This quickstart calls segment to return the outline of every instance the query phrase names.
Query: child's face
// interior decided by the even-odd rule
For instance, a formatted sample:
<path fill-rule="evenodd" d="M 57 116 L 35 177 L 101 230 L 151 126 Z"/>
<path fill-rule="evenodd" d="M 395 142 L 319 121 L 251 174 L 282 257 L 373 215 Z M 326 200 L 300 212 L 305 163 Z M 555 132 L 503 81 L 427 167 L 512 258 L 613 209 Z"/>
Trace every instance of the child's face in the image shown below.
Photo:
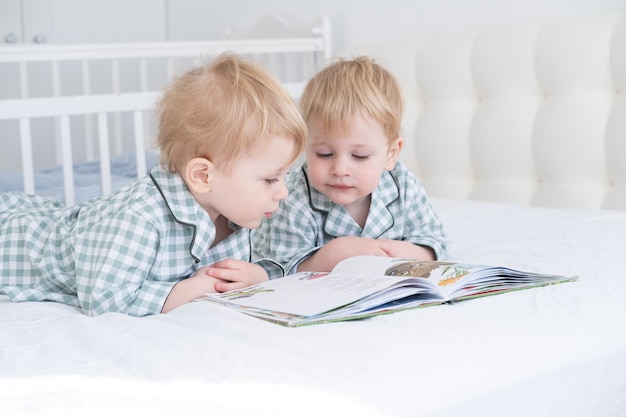
<path fill-rule="evenodd" d="M 249 155 L 232 164 L 229 171 L 216 168 L 212 176 L 212 189 L 204 205 L 213 219 L 221 214 L 239 226 L 252 229 L 259 226 L 263 218 L 268 217 L 278 209 L 279 201 L 287 197 L 288 193 L 285 184 L 285 177 L 293 158 L 295 147 L 292 140 L 288 138 L 277 136 L 265 142 Z"/>
<path fill-rule="evenodd" d="M 309 125 L 306 158 L 311 185 L 335 203 L 343 205 L 349 210 L 351 205 L 356 206 L 369 201 L 370 194 L 376 189 L 383 171 L 393 169 L 402 144 L 402 139 L 398 137 L 390 147 L 384 133 L 382 125 L 368 116 L 356 116 L 345 130 L 327 133 L 319 121 L 315 121 Z"/>

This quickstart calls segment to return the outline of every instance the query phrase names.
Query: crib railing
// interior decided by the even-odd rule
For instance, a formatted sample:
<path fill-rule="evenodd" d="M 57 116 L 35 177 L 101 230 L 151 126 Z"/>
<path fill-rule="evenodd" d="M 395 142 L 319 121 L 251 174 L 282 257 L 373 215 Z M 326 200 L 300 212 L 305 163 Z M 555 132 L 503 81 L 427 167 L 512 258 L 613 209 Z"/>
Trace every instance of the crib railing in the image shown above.
<path fill-rule="evenodd" d="M 75 203 L 74 195 L 72 143 L 70 124 L 70 117 L 76 115 L 86 115 L 95 114 L 97 118 L 102 190 L 105 195 L 111 193 L 111 174 L 109 146 L 110 142 L 109 124 L 107 119 L 110 114 L 128 111 L 132 112 L 134 123 L 134 144 L 137 157 L 137 173 L 146 173 L 144 118 L 144 112 L 152 109 L 158 96 L 158 92 L 135 93 L 46 98 L 7 100 L 0 101 L 0 120 L 19 119 L 21 149 L 24 179 L 24 192 L 35 193 L 34 172 L 32 157 L 33 151 L 29 121 L 33 118 L 42 117 L 52 117 L 57 118 L 60 128 L 61 163 L 63 170 L 65 201 L 68 206 Z"/>
<path fill-rule="evenodd" d="M 103 194 L 111 193 L 109 158 L 131 149 L 137 154 L 137 173 L 145 173 L 145 147 L 155 134 L 152 110 L 159 93 L 172 78 L 222 52 L 231 51 L 264 63 L 297 101 L 306 81 L 330 58 L 330 28 L 327 18 L 322 18 L 320 27 L 314 27 L 309 37 L 261 39 L 232 39 L 215 41 L 74 45 L 7 45 L 0 47 L 0 145 L 4 150 L 0 155 L 0 171 L 19 170 L 23 172 L 24 192 L 36 193 L 33 171 L 40 167 L 63 165 L 65 204 L 74 204 L 72 167 L 74 162 L 100 160 Z"/>

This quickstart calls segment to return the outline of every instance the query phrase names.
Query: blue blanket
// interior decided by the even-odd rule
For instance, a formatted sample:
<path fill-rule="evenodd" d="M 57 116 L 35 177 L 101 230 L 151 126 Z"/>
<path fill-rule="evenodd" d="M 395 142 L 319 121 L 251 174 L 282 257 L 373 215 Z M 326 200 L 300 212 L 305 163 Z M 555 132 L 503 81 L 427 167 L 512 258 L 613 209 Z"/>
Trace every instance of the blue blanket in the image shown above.
<path fill-rule="evenodd" d="M 102 189 L 100 175 L 100 161 L 92 161 L 74 163 L 74 176 L 75 196 L 76 204 L 102 195 Z M 34 172 L 35 190 L 36 194 L 56 199 L 65 203 L 63 180 L 63 173 L 61 165 L 53 168 L 38 171 Z M 137 178 L 136 156 L 134 152 L 119 155 L 111 160 L 112 192 L 117 191 Z M 0 193 L 24 191 L 23 174 L 19 172 L 0 172 Z M 141 175 L 146 175 L 154 165 L 158 163 L 158 154 L 151 152 L 146 152 L 146 159 L 147 172 Z"/>

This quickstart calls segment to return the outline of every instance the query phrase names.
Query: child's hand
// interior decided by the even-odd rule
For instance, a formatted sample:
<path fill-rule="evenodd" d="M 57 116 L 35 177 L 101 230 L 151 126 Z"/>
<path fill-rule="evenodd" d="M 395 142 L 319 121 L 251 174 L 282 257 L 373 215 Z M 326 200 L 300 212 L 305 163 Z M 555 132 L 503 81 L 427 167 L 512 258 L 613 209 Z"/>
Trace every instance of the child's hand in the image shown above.
<path fill-rule="evenodd" d="M 436 258 L 435 252 L 429 247 L 419 245 L 406 241 L 383 239 L 377 239 L 383 244 L 389 247 L 394 254 L 392 257 L 407 258 L 422 260 L 435 260 Z"/>
<path fill-rule="evenodd" d="M 240 260 L 232 259 L 226 259 L 215 263 L 208 268 L 206 274 L 216 280 L 215 287 L 216 292 L 224 292 L 247 287 L 268 280 L 268 274 L 261 266 Z"/>
<path fill-rule="evenodd" d="M 186 280 L 196 281 L 196 288 L 202 287 L 205 291 L 203 292 L 218 292 L 215 288 L 215 284 L 225 282 L 224 280 L 214 277 L 209 274 L 211 267 L 209 266 L 205 266 L 200 268 L 191 276 Z"/>
<path fill-rule="evenodd" d="M 345 236 L 336 238 L 330 241 L 310 257 L 302 262 L 298 267 L 298 271 L 330 271 L 336 264 L 342 260 L 352 256 L 363 255 L 369 255 L 391 257 L 396 256 L 392 246 L 388 241 L 352 236 Z"/>
<path fill-rule="evenodd" d="M 388 241 L 354 236 L 344 236 L 332 240 L 325 245 L 318 251 L 322 256 L 329 257 L 329 259 L 335 259 L 335 263 L 352 256 L 363 255 L 386 256 L 395 256 L 392 248 Z"/>
<path fill-rule="evenodd" d="M 195 274 L 177 283 L 172 289 L 162 309 L 162 313 L 166 313 L 181 305 L 203 296 L 204 294 L 212 292 L 217 292 L 216 285 L 226 283 L 222 279 L 208 275 L 208 272 L 212 267 L 206 266 L 197 270 Z"/>

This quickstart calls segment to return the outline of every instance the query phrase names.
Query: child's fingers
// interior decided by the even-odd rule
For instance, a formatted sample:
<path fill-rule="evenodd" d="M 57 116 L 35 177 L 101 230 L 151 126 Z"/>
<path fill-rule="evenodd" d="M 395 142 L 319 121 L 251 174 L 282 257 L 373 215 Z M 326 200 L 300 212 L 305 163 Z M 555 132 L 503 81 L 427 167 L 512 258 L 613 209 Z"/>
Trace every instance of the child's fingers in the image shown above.
<path fill-rule="evenodd" d="M 214 278 L 224 281 L 230 282 L 236 280 L 237 275 L 240 275 L 240 271 L 230 269 L 214 267 L 210 267 L 207 271 L 207 275 Z"/>
<path fill-rule="evenodd" d="M 216 282 L 214 286 L 215 290 L 218 292 L 226 292 L 228 291 L 241 289 L 246 287 L 248 285 L 242 282 L 226 282 L 222 281 L 220 282 Z"/>
<path fill-rule="evenodd" d="M 228 258 L 227 259 L 223 259 L 216 262 L 210 266 L 211 269 L 214 268 L 230 270 L 237 270 L 241 269 L 241 263 L 244 262 L 236 259 Z"/>

